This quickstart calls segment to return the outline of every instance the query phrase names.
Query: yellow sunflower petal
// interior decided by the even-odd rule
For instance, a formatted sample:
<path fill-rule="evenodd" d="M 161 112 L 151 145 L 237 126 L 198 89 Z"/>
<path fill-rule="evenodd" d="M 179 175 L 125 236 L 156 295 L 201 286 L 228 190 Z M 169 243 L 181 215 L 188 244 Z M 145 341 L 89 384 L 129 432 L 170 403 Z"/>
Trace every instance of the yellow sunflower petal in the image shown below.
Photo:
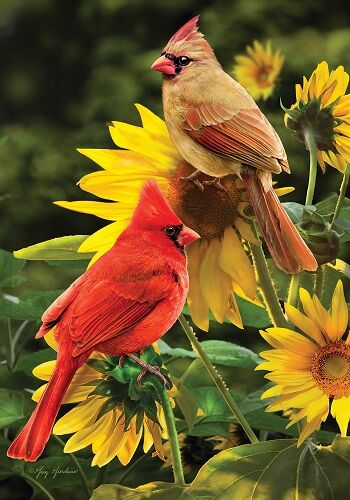
<path fill-rule="evenodd" d="M 118 419 L 121 415 L 121 412 L 117 409 L 110 411 L 106 414 L 110 417 L 105 421 L 103 426 L 99 426 L 99 432 L 96 434 L 94 434 L 91 444 L 92 444 L 92 451 L 95 455 L 101 447 L 105 442 L 105 441 L 109 439 L 112 433 Z"/>
<path fill-rule="evenodd" d="M 237 217 L 234 222 L 235 227 L 236 227 L 243 239 L 252 243 L 259 246 L 261 245 L 261 241 L 257 238 L 252 230 L 251 226 L 240 217 Z"/>
<path fill-rule="evenodd" d="M 45 334 L 44 339 L 45 341 L 49 346 L 50 347 L 57 352 L 58 348 L 58 344 L 55 338 L 55 328 L 52 328 L 50 331 Z"/>
<path fill-rule="evenodd" d="M 343 285 L 340 279 L 338 281 L 333 294 L 331 309 L 327 319 L 327 330 L 328 336 L 331 340 L 335 341 L 340 339 L 343 335 L 347 327 L 348 323 L 348 310 L 344 295 Z"/>
<path fill-rule="evenodd" d="M 76 201 L 72 202 L 62 201 L 57 201 L 53 204 L 74 211 L 94 215 L 103 219 L 112 221 L 123 220 L 130 220 L 134 210 L 134 205 L 126 205 L 125 203 L 107 202 L 85 201 Z"/>
<path fill-rule="evenodd" d="M 310 318 L 302 313 L 292 305 L 285 303 L 285 311 L 289 319 L 295 326 L 306 334 L 314 340 L 320 345 L 325 345 L 325 340 L 322 334 L 314 321 Z"/>
<path fill-rule="evenodd" d="M 249 259 L 243 248 L 239 239 L 232 227 L 229 227 L 225 230 L 221 245 L 219 260 L 219 264 L 222 270 L 232 278 L 243 290 L 249 297 L 254 298 L 257 290 L 257 285 L 254 271 Z"/>
<path fill-rule="evenodd" d="M 225 313 L 228 307 L 231 290 L 231 279 L 221 268 L 219 264 L 219 260 L 221 249 L 221 245 L 219 240 L 215 238 L 210 241 L 205 254 L 203 258 L 199 276 L 202 293 L 216 320 L 220 323 L 224 322 Z"/>
<path fill-rule="evenodd" d="M 69 434 L 78 431 L 87 425 L 91 424 L 95 421 L 101 407 L 105 400 L 105 398 L 95 396 L 90 398 L 85 402 L 80 404 L 71 410 L 57 421 L 52 432 L 59 435 L 64 434 Z"/>
<path fill-rule="evenodd" d="M 67 442 L 64 448 L 64 452 L 69 453 L 75 452 L 88 446 L 92 443 L 96 436 L 102 432 L 105 427 L 110 427 L 110 423 L 113 418 L 113 412 L 108 412 L 99 419 L 94 423 L 81 429 L 71 436 Z"/>
<path fill-rule="evenodd" d="M 134 417 L 130 423 L 128 431 L 128 435 L 127 439 L 122 447 L 120 447 L 117 453 L 117 457 L 124 466 L 128 464 L 134 455 L 143 434 L 142 427 L 137 434 L 136 432 L 136 417 Z"/>
<path fill-rule="evenodd" d="M 299 355 L 308 356 L 312 357 L 317 349 L 317 345 L 304 336 L 287 328 L 274 327 L 272 328 L 268 328 L 265 332 L 261 331 L 261 334 L 266 341 L 271 345 L 277 349 L 283 349 Z"/>
<path fill-rule="evenodd" d="M 193 322 L 201 329 L 205 331 L 209 331 L 209 309 L 201 289 L 199 275 L 203 257 L 207 250 L 207 243 L 199 240 L 190 245 L 187 250 L 188 262 L 189 284 L 189 288 L 187 300 Z"/>
<path fill-rule="evenodd" d="M 140 104 L 135 104 L 136 107 L 140 115 L 143 127 L 147 130 L 155 134 L 158 134 L 165 137 L 169 139 L 170 144 L 170 139 L 168 130 L 164 121 L 152 112 L 147 108 Z"/>
<path fill-rule="evenodd" d="M 127 227 L 129 221 L 122 220 L 110 224 L 97 231 L 87 238 L 81 245 L 78 250 L 78 252 L 94 252 L 99 250 L 103 247 L 111 248 L 122 231 Z"/>
<path fill-rule="evenodd" d="M 332 400 L 331 412 L 332 416 L 336 419 L 343 437 L 347 436 L 347 431 L 350 418 L 350 396 Z"/>
<path fill-rule="evenodd" d="M 318 416 L 318 417 L 309 422 L 306 423 L 303 427 L 301 432 L 297 443 L 297 447 L 298 447 L 315 431 L 319 429 L 322 421 L 321 416 Z"/>
<path fill-rule="evenodd" d="M 102 467 L 108 463 L 116 456 L 118 452 L 124 445 L 128 438 L 128 431 L 124 431 L 124 419 L 122 418 L 117 421 L 110 438 L 105 440 L 105 441 L 95 455 L 92 461 L 92 466 L 99 465 L 97 466 Z"/>

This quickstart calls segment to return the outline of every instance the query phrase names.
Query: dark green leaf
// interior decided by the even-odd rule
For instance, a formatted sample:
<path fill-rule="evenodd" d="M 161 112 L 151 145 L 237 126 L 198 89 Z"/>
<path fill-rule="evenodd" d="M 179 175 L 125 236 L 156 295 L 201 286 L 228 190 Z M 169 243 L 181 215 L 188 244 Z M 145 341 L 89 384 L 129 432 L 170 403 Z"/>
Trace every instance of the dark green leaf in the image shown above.
<path fill-rule="evenodd" d="M 55 291 L 39 291 L 26 293 L 19 297 L 17 302 L 4 298 L 0 300 L 0 316 L 12 319 L 21 320 L 40 320 L 43 313 L 62 292 L 62 290 Z"/>
<path fill-rule="evenodd" d="M 19 392 L 0 388 L 0 429 L 7 427 L 18 420 L 25 416 L 23 409 L 23 403 L 24 403 L 22 394 Z"/>
<path fill-rule="evenodd" d="M 201 345 L 212 362 L 219 365 L 225 366 L 247 368 L 255 367 L 261 360 L 257 354 L 250 350 L 242 346 L 233 343 L 220 340 L 209 340 L 201 342 Z"/>
<path fill-rule="evenodd" d="M 108 484 L 102 485 L 94 491 L 91 500 L 121 500 L 125 499 L 140 500 L 150 499 L 165 500 L 180 500 L 187 487 L 183 486 L 178 486 L 173 483 L 151 482 L 134 489 L 115 484 Z"/>
<path fill-rule="evenodd" d="M 78 253 L 78 249 L 88 236 L 86 235 L 76 235 L 74 236 L 67 236 L 59 238 L 56 238 L 49 240 L 18 250 L 14 252 L 15 257 L 20 259 L 35 260 L 74 260 L 91 259 L 95 253 Z"/>
<path fill-rule="evenodd" d="M 0 250 L 0 286 L 17 286 L 10 283 L 15 283 L 15 281 L 11 281 L 20 271 L 24 267 L 25 263 L 20 261 L 13 256 L 10 252 L 4 250 Z"/>
<path fill-rule="evenodd" d="M 295 440 L 282 440 L 266 441 L 255 444 L 244 445 L 221 452 L 206 463 L 201 469 L 192 484 L 183 498 L 220 498 L 220 500 L 230 500 L 234 498 L 249 498 L 253 500 L 307 499 L 314 500 L 323 500 L 347 498 L 348 492 L 348 481 L 350 466 L 350 438 L 344 438 L 336 437 L 332 445 L 326 447 L 316 446 L 309 441 L 297 448 Z"/>
<path fill-rule="evenodd" d="M 304 206 L 298 203 L 294 202 L 285 202 L 287 203 L 283 203 L 283 205 L 289 216 L 295 225 L 296 224 L 300 222 L 301 222 Z"/>
<path fill-rule="evenodd" d="M 27 355 L 22 357 L 19 361 L 17 365 L 18 369 L 29 375 L 33 376 L 32 372 L 35 367 L 45 362 L 55 360 L 57 356 L 57 354 L 54 350 L 50 348 L 41 349 L 36 352 Z"/>

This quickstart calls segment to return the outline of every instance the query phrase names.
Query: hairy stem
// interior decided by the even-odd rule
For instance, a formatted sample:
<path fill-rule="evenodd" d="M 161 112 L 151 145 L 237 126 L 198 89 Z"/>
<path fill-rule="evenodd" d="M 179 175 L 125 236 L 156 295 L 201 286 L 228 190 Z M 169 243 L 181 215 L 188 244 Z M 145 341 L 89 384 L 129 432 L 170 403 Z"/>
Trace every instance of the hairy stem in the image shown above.
<path fill-rule="evenodd" d="M 182 313 L 179 318 L 179 321 L 192 346 L 193 350 L 197 353 L 207 370 L 217 388 L 221 394 L 231 412 L 237 420 L 244 430 L 247 436 L 252 443 L 257 443 L 259 441 L 255 434 L 234 400 L 225 384 L 208 357 L 197 338 L 193 330 Z"/>
<path fill-rule="evenodd" d="M 350 172 L 349 165 L 343 176 L 338 198 L 334 213 L 331 224 L 332 227 L 334 223 L 340 212 L 349 182 Z"/>
<path fill-rule="evenodd" d="M 317 295 L 320 300 L 322 300 L 324 284 L 325 282 L 324 277 L 325 279 L 325 274 L 324 270 L 325 270 L 323 266 L 319 266 L 319 267 L 316 272 L 316 276 L 314 293 Z"/>
<path fill-rule="evenodd" d="M 280 304 L 278 298 L 276 291 L 273 284 L 262 247 L 250 243 L 250 248 L 256 273 L 264 302 L 272 323 L 276 327 L 286 327 L 287 323 Z"/>
<path fill-rule="evenodd" d="M 299 274 L 294 274 L 291 279 L 290 286 L 289 286 L 287 302 L 291 305 L 295 307 L 297 306 L 297 304 L 299 293 L 300 283 L 301 273 L 297 273 Z"/>
<path fill-rule="evenodd" d="M 163 383 L 160 379 L 153 377 L 152 385 L 155 386 L 160 398 L 161 403 L 164 413 L 167 429 L 169 437 L 169 441 L 171 450 L 172 464 L 173 472 L 175 483 L 181 485 L 185 485 L 184 475 L 182 466 L 181 455 L 178 438 L 174 415 L 169 399 L 168 393 Z"/>
<path fill-rule="evenodd" d="M 309 178 L 307 192 L 306 196 L 305 205 L 312 205 L 315 188 L 317 172 L 317 162 L 316 149 L 316 145 L 313 133 L 311 129 L 306 129 L 304 132 L 305 141 L 309 151 L 310 166 L 309 169 Z"/>

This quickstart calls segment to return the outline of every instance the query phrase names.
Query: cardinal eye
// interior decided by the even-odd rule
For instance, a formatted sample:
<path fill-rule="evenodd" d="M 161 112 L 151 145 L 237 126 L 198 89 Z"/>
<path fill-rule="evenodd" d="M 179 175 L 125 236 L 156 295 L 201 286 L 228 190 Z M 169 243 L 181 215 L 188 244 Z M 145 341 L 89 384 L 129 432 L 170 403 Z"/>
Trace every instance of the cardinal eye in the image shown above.
<path fill-rule="evenodd" d="M 182 66 L 186 66 L 193 60 L 186 56 L 180 56 L 178 59 L 179 64 Z"/>
<path fill-rule="evenodd" d="M 166 234 L 169 236 L 173 236 L 175 234 L 176 230 L 175 226 L 167 226 L 165 229 Z"/>

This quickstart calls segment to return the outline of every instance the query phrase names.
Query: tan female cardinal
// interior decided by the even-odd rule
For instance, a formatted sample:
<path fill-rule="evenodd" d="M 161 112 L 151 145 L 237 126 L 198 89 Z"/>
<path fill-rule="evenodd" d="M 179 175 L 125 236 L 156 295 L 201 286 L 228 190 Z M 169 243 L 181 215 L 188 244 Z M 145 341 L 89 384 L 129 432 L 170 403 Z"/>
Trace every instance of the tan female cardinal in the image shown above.
<path fill-rule="evenodd" d="M 138 205 L 129 226 L 118 238 L 113 247 L 98 260 L 59 297 L 42 316 L 42 325 L 36 337 L 42 337 L 54 327 L 58 348 L 57 364 L 46 389 L 28 422 L 7 452 L 8 457 L 34 461 L 40 456 L 49 438 L 56 417 L 66 391 L 76 371 L 87 359 L 93 351 L 114 355 L 128 355 L 141 365 L 143 374 L 149 371 L 163 378 L 157 368 L 147 365 L 133 354 L 141 351 L 161 337 L 174 323 L 182 310 L 188 290 L 188 279 L 184 247 L 197 239 L 199 235 L 183 224 L 167 203 L 154 181 L 148 181 L 143 188 Z"/>
<path fill-rule="evenodd" d="M 295 228 L 278 199 L 272 187 L 272 173 L 280 173 L 282 169 L 289 172 L 289 166 L 284 148 L 276 132 L 246 90 L 226 73 L 217 60 L 211 47 L 198 30 L 197 23 L 200 16 L 196 16 L 179 29 L 168 42 L 161 55 L 152 65 L 152 69 L 163 73 L 163 101 L 165 120 L 171 137 L 180 154 L 197 170 L 188 178 L 203 188 L 196 177 L 201 172 L 214 177 L 213 183 L 220 189 L 220 177 L 234 173 L 241 177 L 244 182 L 247 192 L 271 254 L 277 266 L 287 273 L 293 274 L 305 269 L 311 271 L 317 270 L 317 262 Z"/>

